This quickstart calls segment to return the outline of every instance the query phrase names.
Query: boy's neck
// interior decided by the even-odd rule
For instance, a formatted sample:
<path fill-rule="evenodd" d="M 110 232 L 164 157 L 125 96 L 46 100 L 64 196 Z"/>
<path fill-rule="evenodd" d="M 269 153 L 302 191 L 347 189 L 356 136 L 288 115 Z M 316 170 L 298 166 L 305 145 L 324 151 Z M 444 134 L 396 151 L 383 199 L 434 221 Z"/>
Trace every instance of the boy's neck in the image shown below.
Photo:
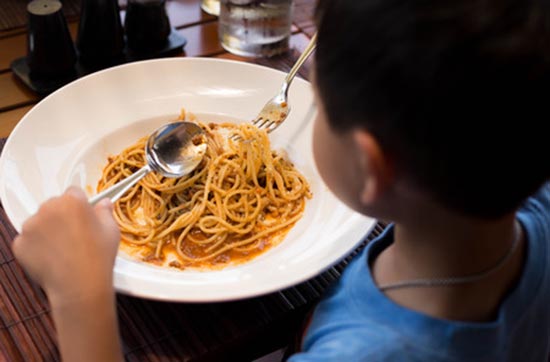
<path fill-rule="evenodd" d="M 454 223 L 422 225 L 408 225 L 398 224 L 395 228 L 393 249 L 392 253 L 396 264 L 397 271 L 409 275 L 448 277 L 460 276 L 474 274 L 494 266 L 510 249 L 516 236 L 516 219 L 512 216 L 493 222 L 482 222 L 469 224 L 462 222 Z"/>
<path fill-rule="evenodd" d="M 405 288 L 386 292 L 387 296 L 399 304 L 436 317 L 450 319 L 480 321 L 492 319 L 503 297 L 519 278 L 522 269 L 524 248 L 522 240 L 521 227 L 517 225 L 514 213 L 495 221 L 473 221 L 469 219 L 440 214 L 410 223 L 397 223 L 395 227 L 394 243 L 380 254 L 372 266 L 374 278 L 379 285 L 416 279 L 458 277 L 467 276 L 484 271 L 496 265 L 499 261 L 511 249 L 519 227 L 520 244 L 512 256 L 503 266 L 487 277 L 477 282 L 446 287 Z"/>

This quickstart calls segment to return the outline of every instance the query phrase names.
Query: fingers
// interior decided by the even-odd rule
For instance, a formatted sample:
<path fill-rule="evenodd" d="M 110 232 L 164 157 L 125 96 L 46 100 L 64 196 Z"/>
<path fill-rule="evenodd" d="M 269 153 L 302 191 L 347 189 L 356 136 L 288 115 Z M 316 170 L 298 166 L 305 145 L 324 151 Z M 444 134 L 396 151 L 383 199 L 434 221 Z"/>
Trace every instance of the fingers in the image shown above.
<path fill-rule="evenodd" d="M 113 205 L 109 199 L 103 199 L 95 206 L 94 210 L 100 222 L 112 238 L 118 242 L 120 236 L 118 226 L 113 216 Z"/>
<path fill-rule="evenodd" d="M 22 249 L 24 245 L 22 247 L 22 239 L 20 235 L 18 235 L 14 240 L 12 244 L 12 251 L 16 259 L 19 261 L 24 257 L 24 254 Z"/>
<path fill-rule="evenodd" d="M 65 192 L 65 194 L 70 195 L 81 200 L 87 200 L 87 199 L 86 195 L 82 189 L 75 186 L 70 186 Z"/>
<path fill-rule="evenodd" d="M 104 209 L 108 209 L 110 213 L 113 209 L 113 205 L 112 203 L 108 198 L 104 198 L 97 203 L 96 208 Z"/>
<path fill-rule="evenodd" d="M 62 296 L 71 296 L 78 295 L 85 284 L 89 290 L 94 284 L 99 289 L 111 284 L 112 270 L 120 238 L 118 226 L 113 216 L 113 208 L 109 200 L 103 200 L 93 208 L 88 201 L 86 194 L 80 189 L 71 186 L 63 195 L 51 199 L 42 204 L 37 213 L 29 218 L 23 225 L 20 236 L 16 238 L 13 244 L 13 252 L 20 264 L 26 269 L 30 276 L 40 284 L 49 295 Z"/>
<path fill-rule="evenodd" d="M 102 224 L 105 225 L 109 226 L 114 223 L 114 219 L 112 214 L 113 210 L 113 206 L 111 202 L 107 199 L 102 199 L 94 208 L 96 215 L 99 219 Z"/>

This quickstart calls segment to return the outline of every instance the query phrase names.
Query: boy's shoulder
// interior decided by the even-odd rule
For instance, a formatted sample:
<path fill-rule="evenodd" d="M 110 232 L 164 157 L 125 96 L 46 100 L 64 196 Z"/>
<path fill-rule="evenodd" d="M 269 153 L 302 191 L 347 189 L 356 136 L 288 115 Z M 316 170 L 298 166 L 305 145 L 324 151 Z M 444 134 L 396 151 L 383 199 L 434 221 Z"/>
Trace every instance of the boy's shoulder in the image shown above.
<path fill-rule="evenodd" d="M 550 256 L 550 182 L 543 185 L 538 191 L 525 201 L 517 213 L 517 217 L 523 228 L 527 238 L 529 247 L 538 257 L 536 258 L 526 259 L 524 268 L 523 277 L 550 281 L 550 265 L 548 265 Z M 533 264 L 536 272 L 531 274 L 527 273 Z"/>
<path fill-rule="evenodd" d="M 531 225 L 532 224 L 539 224 L 538 227 L 546 228 L 546 230 L 540 230 L 543 231 L 550 232 L 550 182 L 547 182 L 539 188 L 539 190 L 524 202 L 518 213 L 518 218 L 525 224 Z"/>
<path fill-rule="evenodd" d="M 502 305 L 497 321 L 485 323 L 454 322 L 433 318 L 400 306 L 388 300 L 376 286 L 369 267 L 369 261 L 393 242 L 393 229 L 391 225 L 381 236 L 366 247 L 347 267 L 338 283 L 331 288 L 317 307 L 303 344 L 304 352 L 293 356 L 290 361 L 295 362 L 343 360 L 358 361 L 423 361 L 477 360 L 492 361 L 516 360 L 537 361 L 550 347 L 550 311 L 547 307 L 550 297 L 550 191 L 550 184 L 545 184 L 538 192 L 525 202 L 517 216 L 526 231 L 529 246 L 524 271 L 520 281 Z"/>
<path fill-rule="evenodd" d="M 303 350 L 308 353 L 299 353 L 291 357 L 290 362 L 327 361 L 397 361 L 402 360 L 407 351 L 414 348 L 413 344 L 391 325 L 387 325 L 381 320 L 377 320 L 376 315 L 382 315 L 387 312 L 378 300 L 381 295 L 372 281 L 369 270 L 367 260 L 370 249 L 383 248 L 393 240 L 393 230 L 390 226 L 384 234 L 370 244 L 352 261 L 343 274 L 339 282 L 332 286 L 317 307 L 303 343 Z M 415 359 L 411 357 L 406 361 L 421 361 L 427 359 Z"/>

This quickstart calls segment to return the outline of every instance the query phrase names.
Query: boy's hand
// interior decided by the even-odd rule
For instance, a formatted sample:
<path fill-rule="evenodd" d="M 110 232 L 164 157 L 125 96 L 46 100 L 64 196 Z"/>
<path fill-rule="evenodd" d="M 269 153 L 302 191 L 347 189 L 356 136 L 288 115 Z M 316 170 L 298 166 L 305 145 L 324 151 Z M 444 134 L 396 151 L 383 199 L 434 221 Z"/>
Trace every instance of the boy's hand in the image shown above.
<path fill-rule="evenodd" d="M 43 287 L 53 305 L 62 305 L 95 297 L 100 294 L 112 293 L 112 270 L 121 234 L 112 215 L 112 206 L 109 200 L 102 201 L 94 207 L 89 204 L 86 196 L 82 190 L 70 187 L 63 195 L 50 199 L 41 206 L 38 212 L 24 223 L 21 234 L 13 242 L 13 251 L 18 261 L 27 271 L 31 277 Z"/>
<path fill-rule="evenodd" d="M 102 201 L 94 207 L 90 205 L 83 191 L 72 187 L 61 196 L 49 200 L 42 205 L 37 213 L 24 223 L 20 236 L 15 239 L 13 249 L 15 256 L 31 277 L 41 285 L 47 294 L 52 307 L 52 313 L 58 334 L 59 345 L 63 361 L 123 361 L 118 333 L 112 276 L 112 272 L 120 235 L 118 228 L 112 215 L 112 205 L 108 200 Z"/>

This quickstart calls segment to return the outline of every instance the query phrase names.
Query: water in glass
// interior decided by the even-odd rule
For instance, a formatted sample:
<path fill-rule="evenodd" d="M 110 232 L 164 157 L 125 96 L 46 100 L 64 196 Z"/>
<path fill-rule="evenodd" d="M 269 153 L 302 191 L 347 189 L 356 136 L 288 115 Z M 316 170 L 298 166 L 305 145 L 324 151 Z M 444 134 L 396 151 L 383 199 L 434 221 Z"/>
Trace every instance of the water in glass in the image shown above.
<path fill-rule="evenodd" d="M 273 56 L 285 52 L 288 48 L 292 16 L 292 0 L 221 0 L 219 27 L 219 33 L 222 45 L 226 50 L 237 55 L 258 57 L 263 56 Z"/>

